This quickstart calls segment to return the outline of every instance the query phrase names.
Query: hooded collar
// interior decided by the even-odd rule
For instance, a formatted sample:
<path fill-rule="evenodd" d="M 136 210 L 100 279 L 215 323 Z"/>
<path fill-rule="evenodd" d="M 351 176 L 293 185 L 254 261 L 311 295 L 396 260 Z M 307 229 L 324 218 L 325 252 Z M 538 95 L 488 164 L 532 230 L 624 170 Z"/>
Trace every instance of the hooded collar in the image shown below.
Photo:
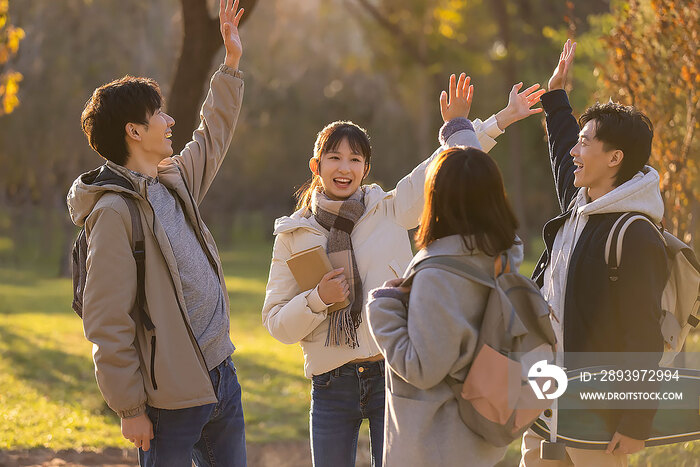
<path fill-rule="evenodd" d="M 165 158 L 158 166 L 158 175 L 156 179 L 130 170 L 111 161 L 106 161 L 104 165 L 80 175 L 73 183 L 67 197 L 67 202 L 71 219 L 77 226 L 81 227 L 99 199 L 106 192 L 124 192 L 136 197 L 146 199 L 147 193 L 147 185 L 158 182 L 178 192 L 184 200 L 188 197 L 184 193 L 185 188 L 181 182 L 182 178 L 179 170 L 171 158 Z M 129 181 L 133 189 L 128 189 L 114 184 L 94 185 L 95 179 L 103 167 L 107 167 L 113 172 Z"/>
<path fill-rule="evenodd" d="M 428 258 L 440 256 L 466 256 L 478 261 L 491 270 L 493 262 L 493 258 L 478 250 L 469 250 L 465 245 L 462 235 L 450 235 L 452 236 L 443 237 L 433 241 L 426 247 L 420 250 L 414 257 L 407 269 L 407 271 L 412 269 L 414 265 Z M 511 264 L 518 269 L 522 263 L 524 256 L 523 245 L 521 241 L 520 244 L 515 244 L 508 250 L 508 254 Z M 516 240 L 520 240 L 517 236 Z M 472 240 L 471 244 L 475 244 Z"/>
<path fill-rule="evenodd" d="M 645 166 L 641 171 L 634 175 L 631 179 L 597 199 L 589 202 L 585 188 L 580 188 L 573 203 L 578 215 L 587 216 L 598 214 L 624 212 L 639 212 L 649 217 L 656 223 L 660 222 L 664 213 L 664 205 L 659 186 L 660 177 L 657 171 L 649 166 Z"/>

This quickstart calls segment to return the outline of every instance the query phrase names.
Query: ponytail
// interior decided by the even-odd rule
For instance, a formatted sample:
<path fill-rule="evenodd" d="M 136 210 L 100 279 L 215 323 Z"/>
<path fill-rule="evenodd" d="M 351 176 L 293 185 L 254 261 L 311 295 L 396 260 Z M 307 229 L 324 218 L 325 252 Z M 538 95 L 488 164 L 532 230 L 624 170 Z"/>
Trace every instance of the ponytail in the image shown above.
<path fill-rule="evenodd" d="M 321 176 L 314 174 L 310 180 L 309 180 L 303 185 L 295 192 L 294 197 L 297 199 L 296 210 L 309 208 L 311 204 L 311 201 L 314 190 L 315 191 L 322 187 Z"/>

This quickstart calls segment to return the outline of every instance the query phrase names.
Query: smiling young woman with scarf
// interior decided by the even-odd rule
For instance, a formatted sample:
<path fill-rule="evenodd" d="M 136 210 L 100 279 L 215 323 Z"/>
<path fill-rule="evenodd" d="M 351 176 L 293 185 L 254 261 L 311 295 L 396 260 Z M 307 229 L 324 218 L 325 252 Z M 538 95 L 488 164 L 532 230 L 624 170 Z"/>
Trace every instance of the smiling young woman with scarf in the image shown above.
<path fill-rule="evenodd" d="M 372 465 L 380 466 L 382 461 L 385 401 L 384 360 L 361 315 L 368 291 L 402 275 L 412 258 L 408 231 L 418 225 L 423 206 L 425 170 L 439 149 L 402 179 L 393 190 L 386 192 L 378 185 L 361 185 L 370 170 L 371 149 L 367 133 L 353 122 L 339 122 L 328 124 L 318 135 L 309 165 L 314 178 L 298 192 L 298 210 L 291 215 L 276 219 L 274 233 L 276 237 L 262 316 L 263 323 L 273 337 L 286 344 L 300 343 L 305 359 L 305 375 L 312 380 L 310 423 L 312 459 L 315 467 L 337 467 L 354 466 L 359 428 L 363 419 L 369 419 Z M 509 125 L 537 111 L 531 108 L 540 98 L 534 86 L 518 94 L 521 84 L 514 86 L 507 108 L 483 122 L 475 120 L 472 125 L 467 122 L 473 90 L 466 75 L 462 74 L 458 81 L 451 75 L 449 101 L 446 92 L 441 97 L 441 109 L 445 125 L 441 133 L 441 143 L 446 146 L 471 146 L 479 144 L 488 152 L 495 144 L 494 139 Z M 316 246 L 324 247 L 334 268 L 312 290 L 300 290 L 286 262 L 294 254 Z M 328 306 L 347 299 L 351 302 L 345 308 L 329 313 Z"/>

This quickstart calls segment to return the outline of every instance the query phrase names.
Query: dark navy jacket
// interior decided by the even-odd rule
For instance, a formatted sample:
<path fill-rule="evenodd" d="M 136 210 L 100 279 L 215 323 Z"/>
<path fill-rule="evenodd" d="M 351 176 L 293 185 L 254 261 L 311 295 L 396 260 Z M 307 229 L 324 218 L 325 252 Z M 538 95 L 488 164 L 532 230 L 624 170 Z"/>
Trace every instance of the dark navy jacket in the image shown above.
<path fill-rule="evenodd" d="M 610 281 L 604 254 L 607 237 L 612 225 L 622 213 L 591 214 L 574 247 L 567 276 L 563 315 L 564 319 L 563 339 L 565 352 L 655 352 L 661 357 L 663 342 L 659 321 L 661 314 L 661 296 L 669 274 L 663 242 L 652 226 L 642 220 L 631 223 L 624 237 L 619 278 L 615 283 Z M 575 165 L 569 152 L 577 142 L 580 129 L 574 117 L 565 90 L 556 90 L 544 94 L 541 99 L 545 111 L 551 164 L 559 203 L 562 213 L 545 224 L 543 234 L 546 248 L 536 266 L 532 277 L 542 289 L 544 281 L 544 273 L 550 260 L 555 237 L 571 213 L 570 206 L 579 189 L 573 186 Z M 639 411 L 634 412 L 626 411 L 611 418 L 608 428 L 636 439 L 647 439 L 654 411 Z M 569 370 L 597 362 L 574 361 L 570 358 L 564 362 Z"/>

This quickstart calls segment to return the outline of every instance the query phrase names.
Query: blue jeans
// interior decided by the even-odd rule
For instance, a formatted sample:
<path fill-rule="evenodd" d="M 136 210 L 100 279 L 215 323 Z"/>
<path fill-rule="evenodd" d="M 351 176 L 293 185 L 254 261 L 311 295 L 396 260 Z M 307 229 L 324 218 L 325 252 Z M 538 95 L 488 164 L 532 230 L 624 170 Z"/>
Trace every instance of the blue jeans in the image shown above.
<path fill-rule="evenodd" d="M 371 453 L 373 466 L 382 467 L 385 394 L 384 361 L 362 363 L 350 363 L 312 378 L 311 407 L 310 415 L 312 460 L 314 467 L 353 467 L 355 462 L 359 429 L 363 419 L 369 419 Z"/>
<path fill-rule="evenodd" d="M 139 464 L 143 467 L 163 466 L 172 467 L 191 467 L 193 459 L 197 466 L 221 466 L 242 467 L 246 466 L 246 451 L 243 412 L 241 402 L 241 389 L 232 360 L 230 356 L 209 372 L 219 403 L 174 410 L 160 409 L 147 406 L 147 413 L 153 424 L 154 437 L 151 441 L 149 451 L 139 450 Z"/>

